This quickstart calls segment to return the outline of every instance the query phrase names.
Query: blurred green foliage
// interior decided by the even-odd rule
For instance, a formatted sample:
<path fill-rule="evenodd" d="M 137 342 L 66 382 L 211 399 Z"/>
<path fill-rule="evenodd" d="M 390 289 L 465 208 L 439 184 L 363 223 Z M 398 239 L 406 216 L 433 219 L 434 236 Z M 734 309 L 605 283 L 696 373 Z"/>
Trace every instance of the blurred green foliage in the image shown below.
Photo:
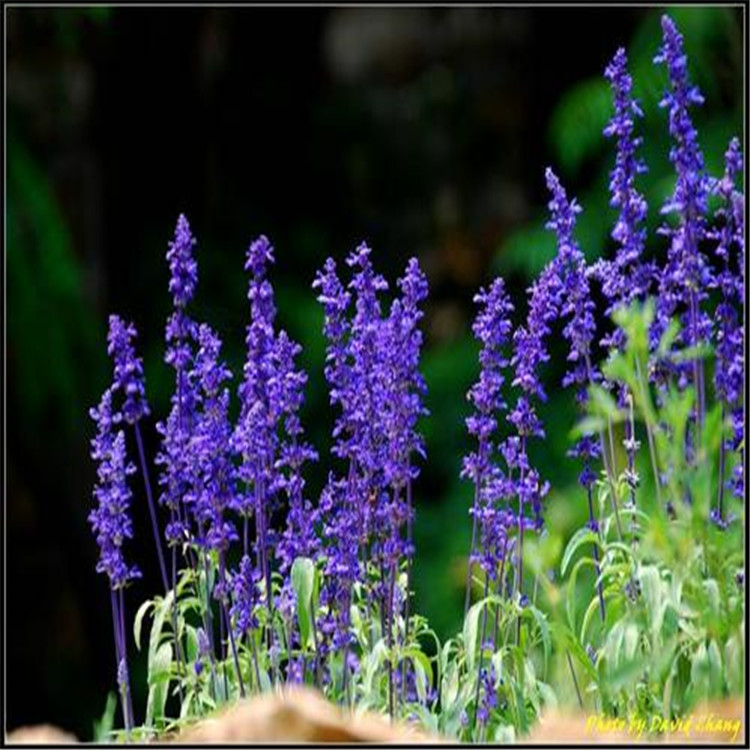
<path fill-rule="evenodd" d="M 8 319 L 11 364 L 16 370 L 18 383 L 23 384 L 13 396 L 31 423 L 42 423 L 51 416 L 57 415 L 70 430 L 82 423 L 81 415 L 90 399 L 90 370 L 84 371 L 78 366 L 81 360 L 98 365 L 101 373 L 106 361 L 106 352 L 101 350 L 96 320 L 84 291 L 84 280 L 80 261 L 74 253 L 67 223 L 49 180 L 24 145 L 11 130 L 8 135 L 7 255 L 8 271 L 8 299 L 12 312 Z"/>

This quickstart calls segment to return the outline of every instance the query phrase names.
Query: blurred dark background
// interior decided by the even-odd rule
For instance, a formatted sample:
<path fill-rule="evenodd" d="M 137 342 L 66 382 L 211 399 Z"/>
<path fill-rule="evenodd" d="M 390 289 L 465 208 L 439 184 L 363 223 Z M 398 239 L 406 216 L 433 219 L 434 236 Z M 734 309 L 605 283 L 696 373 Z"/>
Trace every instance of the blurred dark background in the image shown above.
<path fill-rule="evenodd" d="M 385 8 L 12 8 L 7 10 L 7 587 L 7 724 L 52 721 L 88 739 L 115 680 L 105 579 L 94 572 L 97 550 L 86 521 L 95 471 L 87 452 L 92 429 L 87 413 L 111 377 L 105 343 L 107 315 L 114 310 L 137 323 L 154 418 L 165 416 L 172 381 L 163 358 L 163 330 L 169 307 L 165 253 L 179 211 L 187 214 L 197 237 L 200 280 L 193 314 L 218 328 L 235 374 L 240 376 L 247 311 L 242 257 L 251 238 L 266 232 L 276 246 L 275 284 L 280 322 L 304 347 L 303 362 L 309 373 L 305 426 L 324 459 L 308 473 L 313 499 L 324 481 L 331 419 L 323 377 L 322 317 L 309 285 L 327 255 L 341 259 L 363 238 L 371 244 L 378 268 L 394 283 L 410 255 L 417 254 L 431 281 L 423 364 L 432 415 L 424 424 L 429 457 L 417 486 L 416 605 L 444 639 L 459 627 L 470 529 L 467 512 L 472 489 L 457 477 L 465 442 L 466 391 L 477 374 L 476 349 L 471 339 L 472 295 L 497 272 L 506 275 L 520 315 L 525 312 L 524 291 L 533 275 L 554 252 L 554 240 L 544 229 L 544 167 L 552 164 L 583 206 L 578 235 L 589 258 L 608 252 L 613 216 L 605 189 L 614 154 L 601 132 L 612 110 L 603 70 L 619 46 L 626 45 L 646 117 L 640 124 L 651 174 L 641 182 L 652 207 L 650 225 L 671 185 L 666 114 L 657 107 L 665 75 L 650 62 L 660 42 L 658 8 L 389 9 Z M 670 11 L 684 33 L 693 75 L 708 103 L 695 115 L 709 169 L 718 171 L 728 138 L 742 126 L 742 18 L 740 9 L 685 7 Z M 568 533 L 586 514 L 575 486 L 576 468 L 564 455 L 575 416 L 569 397 L 556 393 L 543 410 L 549 437 L 531 456 L 553 485 L 547 522 Z M 128 550 L 146 574 L 128 593 L 130 614 L 159 588 L 141 485 L 133 481 L 136 538 Z M 143 714 L 142 660 L 135 658 L 136 713 Z M 565 354 L 561 348 L 546 376 L 557 384 Z M 153 420 L 144 426 L 150 454 L 157 450 Z"/>

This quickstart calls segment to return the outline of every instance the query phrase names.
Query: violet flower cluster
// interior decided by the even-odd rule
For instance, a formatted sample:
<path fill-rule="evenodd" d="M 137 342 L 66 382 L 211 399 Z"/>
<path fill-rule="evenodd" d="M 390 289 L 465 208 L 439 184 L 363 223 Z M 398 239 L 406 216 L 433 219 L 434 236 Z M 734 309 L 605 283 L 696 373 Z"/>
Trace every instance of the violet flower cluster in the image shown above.
<path fill-rule="evenodd" d="M 617 309 L 628 305 L 634 300 L 643 301 L 649 293 L 655 270 L 653 263 L 644 262 L 642 258 L 646 239 L 645 221 L 648 209 L 647 201 L 638 191 L 635 184 L 638 175 L 647 172 L 647 167 L 637 153 L 643 138 L 634 135 L 635 119 L 644 115 L 632 94 L 632 79 L 627 70 L 627 55 L 621 47 L 605 70 L 605 76 L 611 85 L 614 102 L 614 114 L 604 132 L 605 136 L 616 139 L 616 157 L 609 184 L 611 206 L 619 209 L 619 215 L 611 235 L 619 247 L 612 260 L 600 259 L 590 270 L 590 274 L 601 282 L 602 291 L 609 303 L 605 313 L 609 317 Z M 601 345 L 606 349 L 622 350 L 625 342 L 625 334 L 618 326 L 602 338 Z"/>
<path fill-rule="evenodd" d="M 123 552 L 123 543 L 133 536 L 132 520 L 130 514 L 130 504 L 132 493 L 128 485 L 128 477 L 136 470 L 134 465 L 127 460 L 124 430 L 118 428 L 123 416 L 112 408 L 113 389 L 106 389 L 97 408 L 90 409 L 90 416 L 97 426 L 97 433 L 91 442 L 91 456 L 98 463 L 97 474 L 97 484 L 93 493 L 98 505 L 88 516 L 101 552 L 96 571 L 108 575 L 110 586 L 114 591 L 124 587 L 128 582 L 141 576 L 139 568 L 127 564 Z"/>
<path fill-rule="evenodd" d="M 512 328 L 509 317 L 513 309 L 501 278 L 496 278 L 488 290 L 483 289 L 473 298 L 480 308 L 473 326 L 474 335 L 481 344 L 479 380 L 469 389 L 468 398 L 475 410 L 466 420 L 467 431 L 476 439 L 477 449 L 465 457 L 461 475 L 474 483 L 474 500 L 470 513 L 472 517 L 472 540 L 466 590 L 466 610 L 469 602 L 473 565 L 479 563 L 488 581 L 504 577 L 498 573 L 508 550 L 508 530 L 516 523 L 516 517 L 507 504 L 514 492 L 506 477 L 496 464 L 498 413 L 507 408 L 502 396 L 502 387 L 505 380 L 503 370 L 509 365 L 505 349 L 509 347 Z M 508 463 L 510 472 L 515 462 L 511 459 Z M 504 454 L 508 460 L 508 445 Z"/>
<path fill-rule="evenodd" d="M 325 375 L 329 384 L 331 404 L 337 408 L 332 453 L 346 464 L 341 478 L 332 472 L 322 496 L 318 513 L 327 581 L 321 600 L 330 608 L 321 621 L 321 632 L 332 639 L 333 648 L 346 648 L 353 638 L 349 632 L 349 608 L 352 583 L 367 580 L 370 565 L 383 574 L 372 583 L 372 593 L 381 603 L 381 611 L 389 634 L 399 605 L 407 603 L 396 587 L 396 577 L 402 561 L 408 562 L 413 554 L 412 527 L 412 483 L 419 474 L 413 456 L 424 455 L 424 445 L 416 424 L 425 411 L 422 400 L 426 388 L 418 367 L 422 338 L 418 325 L 422 315 L 420 307 L 427 294 L 427 282 L 415 258 L 410 261 L 398 285 L 401 295 L 394 300 L 388 314 L 384 314 L 380 296 L 389 289 L 386 281 L 373 268 L 370 248 L 363 242 L 346 260 L 353 273 L 347 290 L 340 281 L 334 260 L 329 258 L 313 284 L 324 310 L 324 332 L 327 342 Z"/>
<path fill-rule="evenodd" d="M 669 112 L 669 132 L 674 142 L 669 154 L 677 175 L 674 192 L 660 211 L 663 215 L 676 214 L 679 223 L 676 227 L 664 226 L 659 232 L 671 238 L 666 265 L 660 272 L 655 323 L 651 330 L 652 347 L 658 344 L 672 317 L 681 314 L 682 330 L 679 342 L 687 347 L 709 342 L 712 328 L 710 316 L 702 306 L 713 282 L 711 268 L 699 246 L 705 237 L 707 204 L 709 182 L 705 173 L 703 156 L 699 146 L 697 133 L 690 116 L 689 108 L 701 105 L 704 100 L 698 88 L 690 83 L 682 36 L 671 19 L 666 15 L 662 19 L 663 43 L 655 62 L 664 64 L 667 69 L 670 87 L 659 104 Z M 705 413 L 705 387 L 702 362 L 697 359 L 676 368 L 680 386 L 685 387 L 690 381 L 696 390 L 697 404 L 696 420 L 699 430 Z"/>
<path fill-rule="evenodd" d="M 718 241 L 716 253 L 722 265 L 715 282 L 720 291 L 721 298 L 715 314 L 717 325 L 716 361 L 714 375 L 715 393 L 722 403 L 724 413 L 730 415 L 731 429 L 728 439 L 722 444 L 719 483 L 719 495 L 714 519 L 721 523 L 723 519 L 723 498 L 725 486 L 725 451 L 737 452 L 744 443 L 744 413 L 742 399 L 745 389 L 744 331 L 740 314 L 744 309 L 744 256 L 745 252 L 744 233 L 744 196 L 736 189 L 736 182 L 743 169 L 743 160 L 738 139 L 731 141 L 725 156 L 725 171 L 723 176 L 713 184 L 713 190 L 723 202 L 717 213 L 724 225 L 711 236 Z M 727 486 L 739 499 L 744 497 L 744 467 L 741 459 L 737 464 Z"/>
<path fill-rule="evenodd" d="M 423 339 L 421 324 L 429 286 L 417 259 L 411 258 L 388 304 L 389 283 L 375 271 L 370 247 L 363 242 L 346 259 L 349 281 L 342 282 L 334 259 L 329 258 L 312 283 L 324 312 L 325 372 L 334 417 L 332 454 L 335 459 L 317 504 L 307 496 L 304 467 L 319 456 L 306 438 L 301 419 L 307 376 L 297 363 L 302 347 L 276 326 L 276 308 L 269 270 L 275 259 L 272 243 L 261 235 L 247 249 L 249 319 L 243 376 L 237 388 L 239 415 L 233 420 L 231 372 L 223 360 L 221 337 L 207 324 L 192 320 L 188 310 L 197 288 L 196 239 L 182 214 L 167 253 L 173 309 L 166 325 L 166 362 L 176 375 L 169 416 L 159 424 L 160 505 L 170 516 L 164 532 L 172 556 L 168 576 L 140 429 L 150 412 L 142 362 L 135 349 L 136 327 L 116 315 L 110 316 L 107 347 L 113 363 L 113 382 L 90 413 L 97 427 L 90 454 L 97 464 L 96 504 L 88 517 L 99 547 L 97 571 L 107 575 L 110 587 L 117 670 L 126 728 L 132 726 L 123 591 L 141 573 L 126 561 L 123 546 L 133 535 L 129 479 L 136 467 L 128 460 L 125 424 L 135 437 L 165 592 L 173 591 L 171 624 L 179 690 L 185 680 L 201 681 L 205 664 L 211 667 L 211 701 L 218 701 L 221 669 L 227 694 L 229 648 L 241 695 L 247 680 L 262 688 L 260 646 L 276 681 L 305 682 L 311 673 L 319 688 L 341 679 L 341 694 L 351 699 L 347 683 L 362 667 L 352 620 L 353 603 L 363 607 L 365 617 L 380 613 L 380 635 L 387 645 L 388 701 L 392 716 L 399 691 L 407 702 L 435 705 L 434 691 L 419 699 L 417 662 L 401 657 L 410 648 L 410 578 L 413 555 L 414 485 L 426 452 L 418 421 L 425 415 L 426 384 L 419 368 Z M 465 424 L 475 444 L 463 461 L 462 476 L 474 484 L 466 605 L 468 610 L 474 569 L 482 571 L 485 591 L 527 606 L 523 570 L 524 534 L 544 528 L 543 502 L 551 486 L 530 463 L 530 440 L 546 437 L 538 406 L 548 399 L 541 379 L 553 326 L 560 325 L 569 350 L 562 387 L 574 387 L 576 403 L 584 409 L 591 386 L 602 381 L 595 350 L 597 330 L 590 280 L 600 281 L 609 314 L 647 296 L 658 285 L 657 316 L 650 334 L 652 352 L 675 315 L 683 322 L 679 345 L 691 346 L 715 340 L 714 392 L 727 417 L 720 457 L 718 498 L 710 517 L 724 529 L 725 488 L 742 498 L 745 480 L 738 454 L 744 446 L 744 196 L 737 185 L 744 166 L 738 140 L 729 143 L 723 177 L 708 178 L 689 110 L 703 99 L 689 80 L 682 39 L 672 21 L 663 18 L 663 43 L 656 61 L 666 65 L 670 87 L 660 105 L 668 109 L 676 187 L 662 214 L 676 214 L 676 224 L 660 230 L 670 240 L 665 267 L 644 261 L 647 203 L 634 184 L 646 167 L 637 154 L 642 139 L 635 135 L 635 119 L 641 116 L 622 48 L 604 72 L 614 92 L 614 114 L 604 134 L 616 140 L 615 166 L 610 175 L 610 203 L 619 213 L 613 232 L 616 255 L 589 268 L 574 235 L 579 208 L 550 168 L 545 175 L 550 195 L 548 228 L 556 234 L 557 253 L 529 288 L 526 320 L 513 330 L 514 307 L 501 277 L 475 295 L 478 311 L 472 330 L 480 346 L 479 376 L 467 395 L 472 411 Z M 484 665 L 485 651 L 498 645 L 499 625 L 488 635 L 488 606 L 482 620 L 473 718 L 482 736 L 500 702 L 494 662 Z M 600 533 L 593 507 L 594 461 L 602 458 L 617 518 L 614 445 L 606 446 L 602 435 L 585 434 L 569 453 L 584 462 L 579 481 L 587 492 L 590 530 Z M 702 362 L 696 357 L 687 362 L 659 361 L 651 375 L 662 387 L 675 375 L 680 387 L 695 386 L 698 404 L 693 422 L 697 446 L 705 410 L 706 388 Z M 321 589 L 310 623 L 314 655 L 303 641 L 303 611 L 297 612 L 292 569 L 299 558 L 312 560 Z M 633 506 L 638 485 L 633 395 L 622 388 L 618 395 L 621 408 L 627 405 L 625 479 Z M 193 588 L 202 623 L 194 628 L 178 608 L 177 586 Z M 597 342 L 612 354 L 625 348 L 625 332 L 615 329 Z M 184 631 L 192 627 L 193 670 L 182 670 Z M 708 230 L 709 193 L 720 201 L 718 229 Z M 714 273 L 702 249 L 713 242 L 720 267 Z M 623 587 L 627 598 L 638 599 L 641 586 L 635 577 Z M 712 290 L 719 299 L 712 325 L 707 302 Z M 240 654 L 252 656 L 252 673 L 242 669 Z M 521 645 L 521 612 L 517 619 L 516 644 Z M 598 585 L 602 620 L 605 614 L 601 580 Z M 508 406 L 503 389 L 514 396 Z"/>

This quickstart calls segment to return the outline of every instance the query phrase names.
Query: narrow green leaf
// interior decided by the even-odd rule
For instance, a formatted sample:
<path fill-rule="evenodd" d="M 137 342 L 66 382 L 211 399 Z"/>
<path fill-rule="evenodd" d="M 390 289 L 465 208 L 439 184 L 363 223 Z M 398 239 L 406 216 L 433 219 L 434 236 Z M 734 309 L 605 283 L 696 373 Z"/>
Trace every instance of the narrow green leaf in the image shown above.
<path fill-rule="evenodd" d="M 140 651 L 141 647 L 140 643 L 141 641 L 141 634 L 143 619 L 150 608 L 156 604 L 153 600 L 146 600 L 139 608 L 136 614 L 134 622 L 134 641 L 137 649 Z"/>
<path fill-rule="evenodd" d="M 580 546 L 587 543 L 592 544 L 599 544 L 599 540 L 597 535 L 592 530 L 587 527 L 583 527 L 576 532 L 571 538 L 565 550 L 561 564 L 561 574 L 564 578 L 568 567 L 574 555 Z"/>
<path fill-rule="evenodd" d="M 311 636 L 311 630 L 314 620 L 312 605 L 316 571 L 313 561 L 307 558 L 296 558 L 291 569 L 291 578 L 292 586 L 296 596 L 297 614 L 300 632 L 300 637 L 303 648 L 307 650 Z"/>

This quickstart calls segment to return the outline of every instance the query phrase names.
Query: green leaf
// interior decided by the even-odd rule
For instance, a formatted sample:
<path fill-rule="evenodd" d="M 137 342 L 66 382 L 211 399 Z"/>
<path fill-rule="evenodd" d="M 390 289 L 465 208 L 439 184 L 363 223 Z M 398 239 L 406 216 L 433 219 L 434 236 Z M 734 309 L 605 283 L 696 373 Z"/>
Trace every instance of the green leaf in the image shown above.
<path fill-rule="evenodd" d="M 469 610 L 466 616 L 463 629 L 463 635 L 464 645 L 466 653 L 467 665 L 469 672 L 473 672 L 475 668 L 477 653 L 478 625 L 480 613 L 485 603 L 484 600 L 474 604 Z"/>
<path fill-rule="evenodd" d="M 587 526 L 578 530 L 571 538 L 565 550 L 561 564 L 561 574 L 564 578 L 573 556 L 580 546 L 587 543 L 592 544 L 599 544 L 598 536 Z"/>
<path fill-rule="evenodd" d="M 589 387 L 589 399 L 590 407 L 594 413 L 607 418 L 614 423 L 621 421 L 624 415 L 609 391 L 598 385 L 593 385 Z"/>
<path fill-rule="evenodd" d="M 156 652 L 153 660 L 148 664 L 148 681 L 149 685 L 162 681 L 170 679 L 171 675 L 170 671 L 172 662 L 172 645 L 169 641 L 162 644 Z"/>
<path fill-rule="evenodd" d="M 149 609 L 153 606 L 155 606 L 155 602 L 152 600 L 146 600 L 139 608 L 136 614 L 134 622 L 134 641 L 137 649 L 140 651 L 141 647 L 140 640 L 143 619 Z"/>
<path fill-rule="evenodd" d="M 313 594 L 315 583 L 316 570 L 313 561 L 307 558 L 296 558 L 291 569 L 291 578 L 292 586 L 296 596 L 297 610 L 297 615 L 300 631 L 300 637 L 303 648 L 307 650 L 311 637 L 311 629 L 314 625 L 314 617 L 312 608 Z"/>
<path fill-rule="evenodd" d="M 536 606 L 530 605 L 526 609 L 532 616 L 539 628 L 541 635 L 544 654 L 544 669 L 546 674 L 547 666 L 551 649 L 551 640 L 549 626 L 546 615 L 539 610 Z"/>
<path fill-rule="evenodd" d="M 153 660 L 149 662 L 148 678 L 149 690 L 147 702 L 146 725 L 150 727 L 164 718 L 164 713 L 168 692 L 172 654 L 172 647 L 170 643 L 164 643 L 157 651 Z"/>
<path fill-rule="evenodd" d="M 153 624 L 151 629 L 150 636 L 148 660 L 149 664 L 153 663 L 156 656 L 157 649 L 159 648 L 164 622 L 167 616 L 171 614 L 174 591 L 170 590 L 164 599 L 160 600 L 156 605 Z"/>
<path fill-rule="evenodd" d="M 93 735 L 93 742 L 97 744 L 104 744 L 110 741 L 110 735 L 114 726 L 114 718 L 117 706 L 117 697 L 115 692 L 110 691 L 108 694 L 105 709 L 100 719 L 94 722 Z"/>
<path fill-rule="evenodd" d="M 443 675 L 441 691 L 441 699 L 443 710 L 448 710 L 457 699 L 459 690 L 459 671 L 457 661 L 453 659 L 443 671 Z"/>
<path fill-rule="evenodd" d="M 726 672 L 727 686 L 730 694 L 735 696 L 744 695 L 745 678 L 744 675 L 744 641 L 739 631 L 727 640 L 724 650 L 724 663 L 726 666 Z"/>
<path fill-rule="evenodd" d="M 417 678 L 421 674 L 427 685 L 431 686 L 434 680 L 432 664 L 430 658 L 420 650 L 416 648 L 408 648 L 403 651 L 403 657 L 411 659 L 417 672 Z M 416 689 L 419 691 L 419 684 Z"/>

